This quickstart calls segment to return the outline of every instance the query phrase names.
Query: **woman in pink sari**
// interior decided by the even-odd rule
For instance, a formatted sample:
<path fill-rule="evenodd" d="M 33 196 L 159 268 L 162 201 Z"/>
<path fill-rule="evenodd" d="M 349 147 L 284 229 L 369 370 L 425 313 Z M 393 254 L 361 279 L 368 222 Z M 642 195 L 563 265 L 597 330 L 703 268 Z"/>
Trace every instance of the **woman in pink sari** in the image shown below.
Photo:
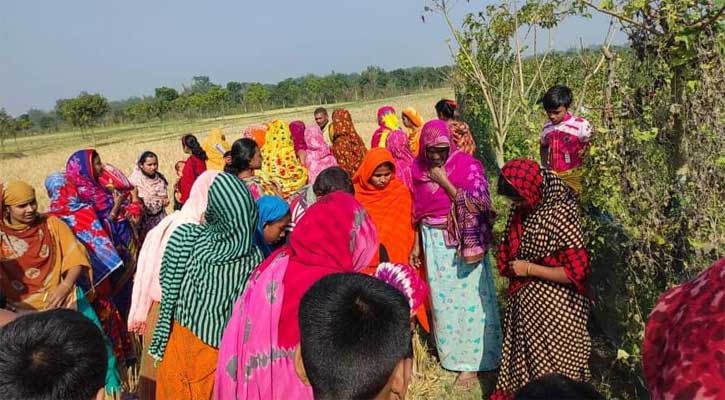
<path fill-rule="evenodd" d="M 268 257 L 253 273 L 244 292 L 235 305 L 231 318 L 226 327 L 219 350 L 214 398 L 220 400 L 281 399 L 313 399 L 312 388 L 304 385 L 295 372 L 294 354 L 300 340 L 298 318 L 300 300 L 309 287 L 322 277 L 333 273 L 358 271 L 367 265 L 378 249 L 377 237 L 373 223 L 363 208 L 349 193 L 335 192 L 321 198 L 309 209 L 290 237 L 290 243 Z"/>
<path fill-rule="evenodd" d="M 314 184 L 316 177 L 324 170 L 330 167 L 338 165 L 336 160 L 332 153 L 330 148 L 325 141 L 321 130 L 316 123 L 305 128 L 304 136 L 306 143 L 306 153 L 305 164 L 308 170 L 308 179 L 310 184 Z"/>

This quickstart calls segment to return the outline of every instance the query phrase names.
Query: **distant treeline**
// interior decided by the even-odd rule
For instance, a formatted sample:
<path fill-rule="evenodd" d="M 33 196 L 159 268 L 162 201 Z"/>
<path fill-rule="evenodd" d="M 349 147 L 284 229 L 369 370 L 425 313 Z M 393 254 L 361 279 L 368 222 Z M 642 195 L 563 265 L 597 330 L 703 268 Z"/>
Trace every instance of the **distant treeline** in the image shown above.
<path fill-rule="evenodd" d="M 84 92 L 72 99 L 58 99 L 53 111 L 34 109 L 14 118 L 0 108 L 0 132 L 3 140 L 14 135 L 58 130 L 68 126 L 84 129 L 97 125 L 102 125 L 210 117 L 276 108 L 365 100 L 411 93 L 446 86 L 451 72 L 451 66 L 402 68 L 388 71 L 376 66 L 370 66 L 362 72 L 349 74 L 333 73 L 323 76 L 309 74 L 302 77 L 286 79 L 276 84 L 231 81 L 223 85 L 212 82 L 208 76 L 194 76 L 188 86 L 184 85 L 181 90 L 168 87 L 155 88 L 153 96 L 133 97 L 118 101 L 109 101 L 101 94 L 91 94 Z"/>

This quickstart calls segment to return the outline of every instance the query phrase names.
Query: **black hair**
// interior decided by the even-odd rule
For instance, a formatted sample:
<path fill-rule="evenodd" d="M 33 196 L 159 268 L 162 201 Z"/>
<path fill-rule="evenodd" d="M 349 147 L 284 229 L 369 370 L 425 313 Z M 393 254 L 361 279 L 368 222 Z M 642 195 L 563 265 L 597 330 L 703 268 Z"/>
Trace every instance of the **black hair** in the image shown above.
<path fill-rule="evenodd" d="M 546 111 L 551 111 L 555 110 L 561 106 L 563 106 L 568 109 L 573 101 L 573 95 L 571 90 L 569 87 L 562 85 L 556 85 L 548 89 L 539 102 L 541 103 Z"/>
<path fill-rule="evenodd" d="M 591 384 L 584 382 L 579 382 L 560 374 L 548 374 L 531 381 L 518 391 L 514 400 L 544 400 L 548 399 L 555 400 L 603 400 L 606 398 L 598 392 Z"/>
<path fill-rule="evenodd" d="M 435 108 L 437 113 L 446 120 L 454 118 L 457 107 L 456 103 L 451 100 L 447 99 L 442 99 L 436 103 Z"/>
<path fill-rule="evenodd" d="M 521 199 L 523 198 L 519 193 L 503 175 L 504 174 L 500 174 L 498 178 L 497 187 L 497 193 L 502 196 L 512 199 Z"/>
<path fill-rule="evenodd" d="M 99 328 L 90 320 L 78 312 L 66 309 L 57 309 L 48 311 L 30 314 L 14 320 L 0 330 L 0 398 L 8 400 L 89 400 L 93 398 L 104 385 L 107 367 L 107 356 L 104 338 Z"/>
<path fill-rule="evenodd" d="M 385 386 L 400 361 L 409 357 L 411 352 L 410 308 L 403 294 L 398 290 L 380 280 L 363 274 L 343 273 L 329 275 L 316 282 L 305 294 L 300 303 L 299 316 L 302 360 L 316 400 L 341 399 L 373 399 Z"/>
<path fill-rule="evenodd" d="M 323 107 L 319 107 L 314 110 L 313 115 L 321 114 L 328 115 L 327 109 Z"/>
<path fill-rule="evenodd" d="M 237 139 L 233 144 L 230 151 L 231 163 L 224 167 L 224 171 L 231 174 L 236 175 L 250 168 L 250 163 L 258 149 L 258 145 L 254 140 L 247 138 Z"/>
<path fill-rule="evenodd" d="M 376 167 L 376 169 L 383 166 L 387 166 L 390 170 L 394 172 L 396 168 L 395 169 L 395 164 L 389 161 L 387 161 L 380 164 Z"/>
<path fill-rule="evenodd" d="M 321 197 L 330 193 L 340 191 L 345 192 L 350 194 L 354 194 L 354 187 L 351 179 L 348 173 L 343 169 L 338 166 L 334 166 L 325 169 L 318 175 L 313 184 L 313 191 L 317 197 Z"/>
<path fill-rule="evenodd" d="M 156 159 L 158 164 L 159 157 L 153 152 L 151 151 L 144 151 L 139 158 L 137 163 L 140 168 L 145 162 L 148 158 L 152 157 Z M 168 182 L 164 175 L 159 171 L 157 169 L 156 173 L 164 183 L 168 185 Z"/>
<path fill-rule="evenodd" d="M 206 153 L 203 149 L 194 135 L 190 134 L 187 134 L 182 137 L 182 143 L 191 150 L 192 154 L 205 162 L 208 158 Z"/>

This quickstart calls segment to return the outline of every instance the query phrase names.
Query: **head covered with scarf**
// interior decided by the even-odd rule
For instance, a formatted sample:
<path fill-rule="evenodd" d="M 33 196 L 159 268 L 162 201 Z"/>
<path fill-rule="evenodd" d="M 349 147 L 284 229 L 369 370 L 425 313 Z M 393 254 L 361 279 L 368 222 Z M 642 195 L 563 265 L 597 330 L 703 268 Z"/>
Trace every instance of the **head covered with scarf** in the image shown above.
<path fill-rule="evenodd" d="M 400 124 L 395 109 L 391 106 L 383 106 L 378 109 L 377 116 L 378 127 L 373 134 L 371 141 L 371 148 L 380 147 L 387 147 L 387 140 L 390 133 L 394 131 L 400 130 Z"/>
<path fill-rule="evenodd" d="M 386 147 L 395 159 L 396 173 L 396 177 L 402 181 L 408 188 L 412 190 L 412 168 L 415 158 L 410 148 L 408 137 L 401 131 L 392 131 L 388 137 Z"/>
<path fill-rule="evenodd" d="M 351 116 L 348 110 L 344 109 L 335 109 L 332 115 L 332 124 L 333 136 L 332 152 L 339 166 L 345 170 L 351 176 L 353 176 L 361 164 L 367 150 L 363 141 L 355 129 Z"/>
<path fill-rule="evenodd" d="M 312 398 L 311 388 L 301 383 L 294 370 L 294 351 L 299 341 L 298 311 L 301 298 L 310 286 L 326 275 L 341 272 L 356 272 L 365 267 L 378 249 L 378 244 L 374 225 L 361 205 L 349 193 L 335 192 L 322 197 L 310 207 L 290 237 L 290 243 L 268 257 L 254 273 L 244 294 L 234 307 L 234 313 L 227 326 L 220 348 L 215 387 L 215 398 L 222 400 L 242 398 L 251 399 L 265 399 L 274 396 L 281 398 Z M 260 362 L 261 357 L 271 357 L 270 362 Z"/>
<path fill-rule="evenodd" d="M 513 293 L 529 282 L 528 278 L 517 277 L 510 268 L 509 263 L 515 260 L 524 260 L 551 267 L 563 267 L 566 275 L 579 293 L 584 294 L 586 290 L 586 280 L 590 268 L 579 217 L 578 204 L 571 190 L 553 173 L 541 167 L 535 160 L 519 158 L 507 162 L 503 167 L 499 179 L 505 180 L 505 185 L 499 182 L 499 188 L 509 184 L 516 194 L 507 225 L 504 238 L 499 246 L 497 262 L 501 274 L 510 278 L 509 292 Z"/>
<path fill-rule="evenodd" d="M 212 128 L 207 136 L 203 141 L 201 145 L 207 156 L 206 164 L 207 169 L 220 171 L 224 169 L 225 162 L 224 161 L 224 154 L 231 149 L 231 145 L 227 141 L 225 136 L 220 128 Z"/>
<path fill-rule="evenodd" d="M 413 127 L 411 128 L 408 136 L 410 148 L 413 154 L 417 155 L 419 151 L 420 138 L 421 130 L 423 124 L 423 120 L 421 116 L 416 109 L 411 107 L 407 107 L 402 111 L 402 115 L 408 119 L 412 123 Z"/>
<path fill-rule="evenodd" d="M 307 144 L 305 140 L 305 135 L 306 127 L 303 121 L 296 120 L 289 123 L 289 128 L 291 135 L 295 152 L 303 150 L 307 150 Z"/>
<path fill-rule="evenodd" d="M 191 331 L 199 340 L 213 347 L 218 347 L 224 326 L 230 315 L 234 301 L 241 293 L 251 272 L 262 259 L 260 250 L 252 243 L 258 217 L 258 211 L 249 191 L 241 180 L 231 174 L 221 173 L 216 176 L 208 192 L 208 203 L 205 214 L 206 221 L 202 224 L 183 224 L 174 230 L 165 249 L 161 267 L 160 282 L 163 293 L 157 326 L 148 353 L 158 359 L 162 358 L 170 335 L 173 321 L 177 321 Z"/>
<path fill-rule="evenodd" d="M 255 243 L 260 249 L 265 257 L 269 255 L 272 251 L 272 246 L 265 241 L 264 234 L 265 226 L 281 219 L 290 213 L 289 205 L 282 199 L 276 196 L 270 196 L 266 195 L 259 198 L 256 202 L 259 213 L 259 217 L 256 228 L 255 235 Z"/>
<path fill-rule="evenodd" d="M 414 242 L 414 233 L 412 221 L 412 198 L 409 188 L 400 180 L 393 175 L 385 188 L 378 188 L 370 182 L 377 168 L 387 163 L 395 170 L 396 166 L 395 160 L 389 150 L 384 148 L 374 148 L 369 150 L 362 164 L 353 178 L 356 199 L 363 205 L 370 215 L 377 229 L 379 240 L 385 247 L 392 262 L 401 263 L 407 262 Z M 371 261 L 371 265 L 376 266 L 379 258 L 375 257 Z"/>

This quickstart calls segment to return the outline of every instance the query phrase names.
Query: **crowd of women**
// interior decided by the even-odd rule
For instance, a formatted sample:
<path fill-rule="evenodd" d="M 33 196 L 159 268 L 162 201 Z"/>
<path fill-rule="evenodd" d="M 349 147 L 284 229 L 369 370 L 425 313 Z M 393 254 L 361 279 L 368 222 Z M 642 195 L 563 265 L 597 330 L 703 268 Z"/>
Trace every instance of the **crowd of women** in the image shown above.
<path fill-rule="evenodd" d="M 555 173 L 526 158 L 506 162 L 497 181 L 497 192 L 512 201 L 509 219 L 492 264 L 494 214 L 485 169 L 473 155 L 476 146 L 467 125 L 457 118 L 455 101 L 442 100 L 435 106 L 438 118 L 424 123 L 418 111 L 407 107 L 399 117 L 393 107 L 380 107 L 370 148 L 363 142 L 347 109 L 335 109 L 330 122 L 326 109 L 316 109 L 314 123 L 274 121 L 249 127 L 230 146 L 221 130 L 214 128 L 202 142 L 189 133 L 180 140 L 188 159 L 177 162 L 171 200 L 168 180 L 158 169 L 159 159 L 151 150 L 141 154 L 128 177 L 89 148 L 71 154 L 64 171 L 50 174 L 45 184 L 50 203 L 46 214 L 38 214 L 35 189 L 20 181 L 7 181 L 2 188 L 0 235 L 0 288 L 10 310 L 20 313 L 59 307 L 73 307 L 94 321 L 106 335 L 109 352 L 106 392 L 119 392 L 131 366 L 141 364 L 136 395 L 142 399 L 227 399 L 312 398 L 312 392 L 294 373 L 294 352 L 299 343 L 298 313 L 301 297 L 319 278 L 339 272 L 379 273 L 379 265 L 397 265 L 410 282 L 403 287 L 429 286 L 430 297 L 416 299 L 415 321 L 434 338 L 438 359 L 444 368 L 459 373 L 456 385 L 464 390 L 477 384 L 480 371 L 499 371 L 494 399 L 511 398 L 531 380 L 554 372 L 584 383 L 590 379 L 588 360 L 591 346 L 587 326 L 589 303 L 586 281 L 589 269 L 575 192 Z M 500 319 L 491 264 L 509 281 L 507 313 Z"/>

